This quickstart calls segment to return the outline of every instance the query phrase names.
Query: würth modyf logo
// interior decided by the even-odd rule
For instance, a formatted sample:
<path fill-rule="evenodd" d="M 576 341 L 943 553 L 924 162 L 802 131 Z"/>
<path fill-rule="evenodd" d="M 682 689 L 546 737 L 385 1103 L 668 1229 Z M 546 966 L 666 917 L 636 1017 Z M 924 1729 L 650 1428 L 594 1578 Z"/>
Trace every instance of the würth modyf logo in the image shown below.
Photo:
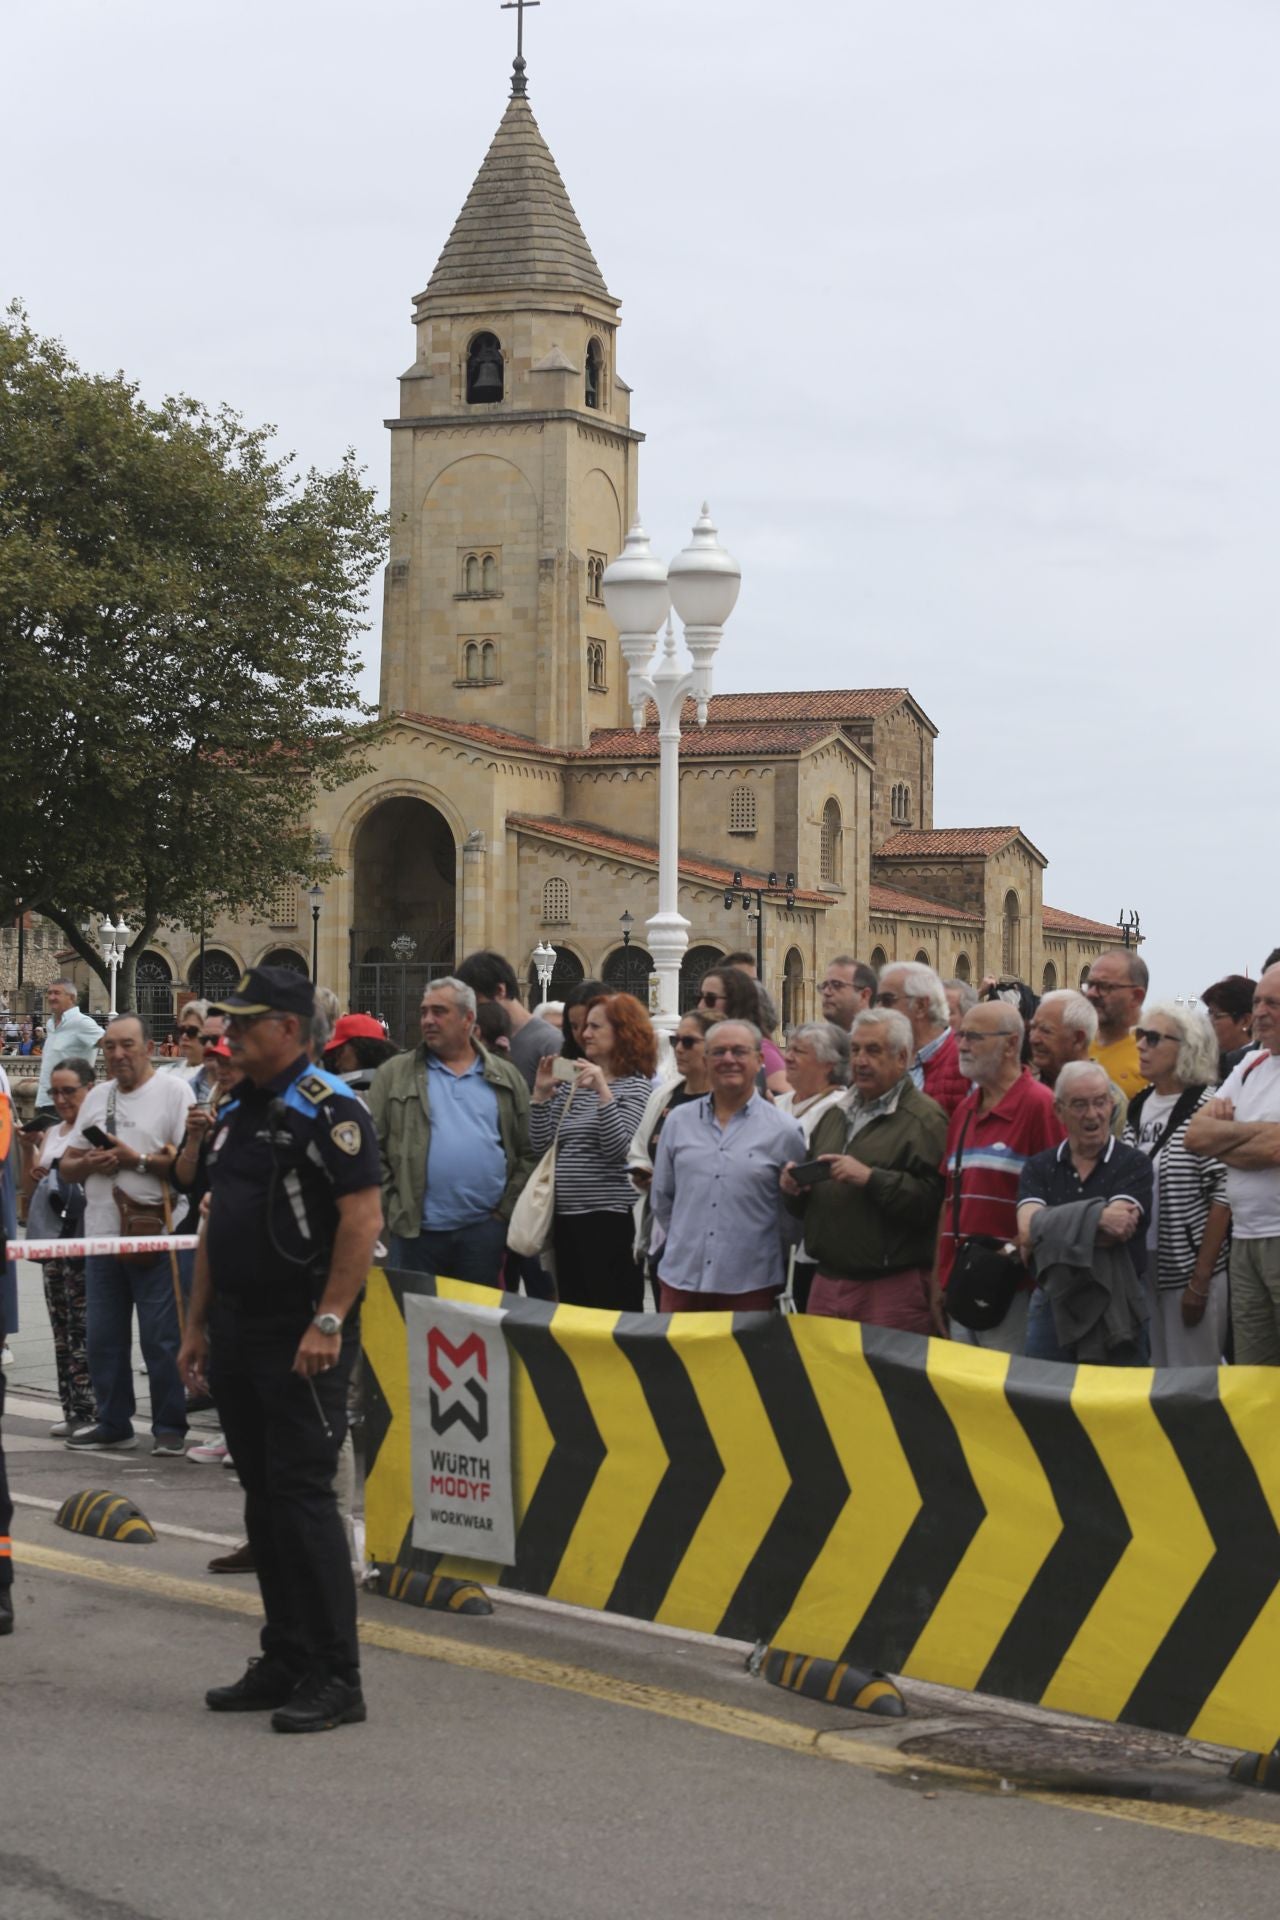
<path fill-rule="evenodd" d="M 461 1422 L 477 1441 L 485 1441 L 489 1431 L 488 1393 L 485 1385 L 488 1375 L 487 1353 L 479 1334 L 471 1334 L 456 1347 L 433 1325 L 427 1334 L 428 1370 L 432 1384 L 429 1393 L 431 1423 L 437 1433 L 443 1434 L 456 1422 Z M 464 1395 L 470 1396 L 474 1409 L 465 1402 Z"/>

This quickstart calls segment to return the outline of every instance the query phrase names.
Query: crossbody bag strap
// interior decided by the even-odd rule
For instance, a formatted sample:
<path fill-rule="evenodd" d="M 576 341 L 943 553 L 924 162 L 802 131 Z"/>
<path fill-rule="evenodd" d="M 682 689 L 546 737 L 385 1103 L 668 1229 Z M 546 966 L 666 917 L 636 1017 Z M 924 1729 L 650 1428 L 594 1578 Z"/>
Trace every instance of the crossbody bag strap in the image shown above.
<path fill-rule="evenodd" d="M 965 1117 L 957 1145 L 954 1168 L 953 1205 L 953 1237 L 958 1245 L 960 1237 L 961 1189 L 961 1174 L 963 1149 L 972 1115 L 972 1109 Z"/>

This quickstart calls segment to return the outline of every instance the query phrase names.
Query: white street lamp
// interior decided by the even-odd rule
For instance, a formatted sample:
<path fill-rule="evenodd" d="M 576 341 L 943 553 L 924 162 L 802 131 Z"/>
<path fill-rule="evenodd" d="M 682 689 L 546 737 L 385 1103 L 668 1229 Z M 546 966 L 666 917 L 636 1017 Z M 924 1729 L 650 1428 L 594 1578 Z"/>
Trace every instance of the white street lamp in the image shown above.
<path fill-rule="evenodd" d="M 100 918 L 97 939 L 98 949 L 108 969 L 109 977 L 109 1010 L 112 1018 L 117 1013 L 117 975 L 125 956 L 131 930 L 121 917 L 118 925 L 113 925 L 108 914 Z"/>
<path fill-rule="evenodd" d="M 539 1006 L 546 1001 L 550 984 L 556 961 L 556 953 L 553 945 L 540 941 L 533 951 L 533 959 L 539 986 Z"/>
<path fill-rule="evenodd" d="M 651 552 L 648 537 L 637 520 L 627 537 L 623 553 L 604 571 L 602 592 L 628 667 L 628 696 L 637 733 L 643 728 L 647 701 L 653 700 L 658 712 L 660 749 L 658 911 L 646 924 L 648 942 L 658 980 L 658 1008 L 653 1024 L 670 1035 L 679 1023 L 679 969 L 688 945 L 689 923 L 678 911 L 679 773 L 680 718 L 684 699 L 694 697 L 699 726 L 706 724 L 714 658 L 741 586 L 741 568 L 720 544 L 705 502 L 688 546 L 666 568 Z M 671 605 L 681 619 L 693 667 L 686 670 L 677 659 Z M 665 619 L 666 631 L 655 666 L 655 632 Z"/>

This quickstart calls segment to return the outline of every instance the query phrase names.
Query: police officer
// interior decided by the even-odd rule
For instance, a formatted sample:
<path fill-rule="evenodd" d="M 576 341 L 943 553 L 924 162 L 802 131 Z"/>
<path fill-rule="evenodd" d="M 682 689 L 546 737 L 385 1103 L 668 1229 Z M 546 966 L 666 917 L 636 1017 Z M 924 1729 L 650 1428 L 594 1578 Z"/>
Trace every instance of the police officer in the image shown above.
<path fill-rule="evenodd" d="M 272 1711 L 277 1732 L 314 1732 L 366 1719 L 358 1662 L 355 1590 L 346 1538 L 334 1491 L 335 1466 L 346 1428 L 347 1385 L 358 1346 L 358 1302 L 382 1223 L 378 1142 L 365 1107 L 341 1078 L 311 1065 L 306 1051 L 314 1007 L 314 988 L 301 976 L 281 967 L 247 971 L 235 992 L 213 1009 L 227 1015 L 230 1050 L 244 1077 L 219 1113 L 209 1157 L 210 1205 L 200 1244 L 180 1370 L 195 1386 L 207 1378 L 245 1494 L 245 1523 L 266 1613 L 261 1653 L 240 1680 L 205 1694 L 213 1711 Z"/>

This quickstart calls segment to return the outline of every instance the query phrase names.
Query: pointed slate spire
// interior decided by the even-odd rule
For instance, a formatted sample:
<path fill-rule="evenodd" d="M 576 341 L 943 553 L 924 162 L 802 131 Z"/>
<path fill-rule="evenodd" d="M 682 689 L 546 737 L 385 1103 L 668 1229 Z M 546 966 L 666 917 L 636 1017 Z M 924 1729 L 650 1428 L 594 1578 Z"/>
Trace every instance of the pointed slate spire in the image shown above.
<path fill-rule="evenodd" d="M 582 230 L 558 170 L 524 94 L 516 92 L 510 100 L 490 148 L 427 285 L 426 298 L 530 290 L 569 292 L 614 302 Z"/>

